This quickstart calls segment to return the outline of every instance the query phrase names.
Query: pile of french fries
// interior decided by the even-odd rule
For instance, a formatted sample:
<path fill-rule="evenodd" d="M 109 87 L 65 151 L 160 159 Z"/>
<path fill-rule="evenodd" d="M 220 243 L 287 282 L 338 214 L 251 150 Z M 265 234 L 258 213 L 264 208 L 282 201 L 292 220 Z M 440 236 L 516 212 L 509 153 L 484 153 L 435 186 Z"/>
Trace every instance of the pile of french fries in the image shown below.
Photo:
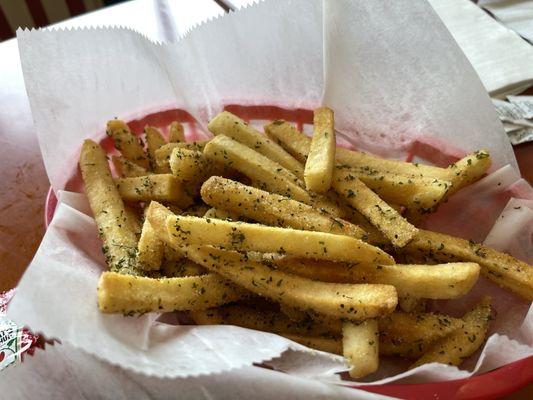
<path fill-rule="evenodd" d="M 164 132 L 147 125 L 143 141 L 121 120 L 108 121 L 107 132 L 122 155 L 112 155 L 113 175 L 106 153 L 96 142 L 85 140 L 79 161 L 86 192 L 98 227 L 109 271 L 102 273 L 98 286 L 98 306 L 103 313 L 135 313 L 185 311 L 196 324 L 230 324 L 279 334 L 310 347 L 343 355 L 351 365 L 350 375 L 357 379 L 378 370 L 380 355 L 413 359 L 412 367 L 435 361 L 456 366 L 482 346 L 491 314 L 490 298 L 484 298 L 460 319 L 426 311 L 426 299 L 455 299 L 467 294 L 481 274 L 528 301 L 533 300 L 533 268 L 525 263 L 477 243 L 417 228 L 419 223 L 458 190 L 483 177 L 492 162 L 487 151 L 478 150 L 446 168 L 389 160 L 336 146 L 333 110 L 321 108 L 314 110 L 314 131 L 311 139 L 286 121 L 273 121 L 264 127 L 264 134 L 230 112 L 222 112 L 209 122 L 212 140 L 186 143 L 182 126 L 176 121 Z"/>

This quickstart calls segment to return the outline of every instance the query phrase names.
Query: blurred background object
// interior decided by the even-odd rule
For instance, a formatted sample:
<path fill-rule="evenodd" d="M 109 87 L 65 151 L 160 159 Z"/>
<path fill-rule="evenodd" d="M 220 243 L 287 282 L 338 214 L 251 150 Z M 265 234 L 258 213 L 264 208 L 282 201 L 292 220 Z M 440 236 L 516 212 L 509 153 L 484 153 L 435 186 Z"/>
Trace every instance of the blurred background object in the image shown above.
<path fill-rule="evenodd" d="M 505 25 L 533 44 L 533 0 L 479 0 L 478 5 L 488 12 Z"/>
<path fill-rule="evenodd" d="M 0 41 L 8 39 L 15 36 L 16 29 L 19 27 L 28 28 L 34 28 L 43 27 L 88 12 L 110 5 L 122 2 L 125 0 L 0 0 Z"/>

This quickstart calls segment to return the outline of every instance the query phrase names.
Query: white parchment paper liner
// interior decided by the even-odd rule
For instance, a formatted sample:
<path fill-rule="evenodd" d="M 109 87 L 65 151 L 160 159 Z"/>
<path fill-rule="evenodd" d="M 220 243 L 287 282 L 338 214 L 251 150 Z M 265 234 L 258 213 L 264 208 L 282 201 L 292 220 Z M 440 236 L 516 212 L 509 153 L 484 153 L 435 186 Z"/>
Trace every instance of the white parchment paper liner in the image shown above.
<path fill-rule="evenodd" d="M 75 170 L 81 139 L 100 135 L 106 120 L 116 116 L 127 120 L 149 112 L 175 107 L 186 109 L 203 125 L 226 104 L 259 104 L 311 108 L 323 103 L 334 108 L 341 137 L 359 147 L 393 157 L 404 156 L 410 143 L 420 138 L 450 147 L 452 153 L 488 147 L 498 167 L 517 164 L 508 141 L 478 78 L 426 1 L 402 2 L 330 1 L 311 1 L 265 2 L 198 27 L 187 36 L 174 44 L 155 44 L 134 32 L 123 28 L 58 31 L 19 31 L 19 46 L 27 91 L 48 175 L 55 191 L 62 189 Z M 157 323 L 153 315 L 131 318 L 99 314 L 95 305 L 96 280 L 104 265 L 94 224 L 82 202 L 75 194 L 61 194 L 62 202 L 36 256 L 20 284 L 19 290 L 8 311 L 11 318 L 125 368 L 153 376 L 182 377 L 219 372 L 277 357 L 290 347 L 295 350 L 269 362 L 281 370 L 301 376 L 338 381 L 336 372 L 344 368 L 340 357 L 308 350 L 275 335 L 231 327 L 177 327 Z M 533 349 L 524 345 L 511 346 L 506 336 L 492 335 L 479 362 L 483 371 L 530 355 Z M 467 376 L 468 372 L 444 366 L 424 366 L 394 378 L 395 365 L 385 364 L 372 379 L 390 380 L 412 376 L 422 380 L 449 379 Z M 499 316 L 499 323 L 518 335 L 528 305 L 505 293 L 508 307 L 503 317 L 512 317 L 512 326 Z M 500 290 L 487 283 L 490 293 Z M 524 326 L 530 326 L 531 312 Z"/>

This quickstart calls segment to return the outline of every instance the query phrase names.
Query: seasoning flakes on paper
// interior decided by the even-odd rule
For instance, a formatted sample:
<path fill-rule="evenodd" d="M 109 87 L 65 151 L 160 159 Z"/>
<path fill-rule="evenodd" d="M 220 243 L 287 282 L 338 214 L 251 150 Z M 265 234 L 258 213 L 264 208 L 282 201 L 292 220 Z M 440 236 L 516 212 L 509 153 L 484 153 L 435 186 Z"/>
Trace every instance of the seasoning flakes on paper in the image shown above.
<path fill-rule="evenodd" d="M 533 96 L 507 96 L 508 101 L 496 99 L 492 99 L 498 115 L 503 124 L 505 130 L 512 144 L 515 145 L 528 142 L 533 141 Z"/>

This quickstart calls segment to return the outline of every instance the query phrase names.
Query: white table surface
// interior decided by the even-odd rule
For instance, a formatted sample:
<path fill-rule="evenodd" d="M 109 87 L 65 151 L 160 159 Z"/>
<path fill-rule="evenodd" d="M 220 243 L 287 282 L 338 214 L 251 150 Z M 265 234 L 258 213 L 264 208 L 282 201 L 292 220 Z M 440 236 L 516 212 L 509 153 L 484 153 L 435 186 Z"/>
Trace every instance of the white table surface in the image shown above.
<path fill-rule="evenodd" d="M 67 345 L 55 345 L 44 352 L 38 351 L 35 355 L 0 372 L 0 398 L 13 399 L 106 398 L 112 399 L 131 398 L 180 398 L 184 399 L 269 398 L 313 399 L 324 398 L 364 398 L 375 399 L 384 397 L 356 390 L 303 379 L 258 367 L 250 367 L 218 375 L 184 380 L 160 380 L 140 376 L 105 363 Z M 44 232 L 43 219 L 43 206 L 49 184 L 41 159 L 22 76 L 16 38 L 0 43 L 0 177 L 0 261 L 0 277 L 13 278 L 14 265 L 21 269 L 29 263 Z M 206 19 L 222 15 L 224 11 L 212 0 L 172 0 L 165 2 L 146 0 L 135 0 L 68 20 L 56 25 L 62 27 L 121 25 L 131 27 L 156 40 L 164 40 L 184 33 L 194 25 Z M 282 381 L 290 385 L 276 385 Z"/>

